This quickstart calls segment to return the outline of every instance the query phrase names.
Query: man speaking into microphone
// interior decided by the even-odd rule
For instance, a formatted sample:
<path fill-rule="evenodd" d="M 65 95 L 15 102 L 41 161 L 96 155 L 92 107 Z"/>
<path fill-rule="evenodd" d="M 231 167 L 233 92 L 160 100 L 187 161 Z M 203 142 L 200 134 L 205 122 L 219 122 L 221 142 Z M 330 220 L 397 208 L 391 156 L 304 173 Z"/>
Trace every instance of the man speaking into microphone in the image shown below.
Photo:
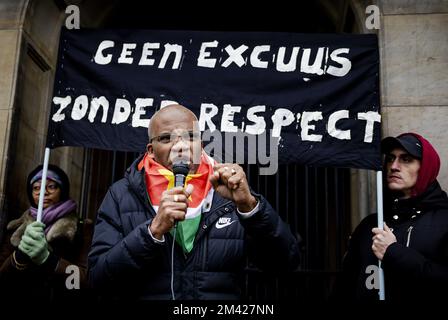
<path fill-rule="evenodd" d="M 257 194 L 250 189 L 243 169 L 237 164 L 217 163 L 203 151 L 198 121 L 193 112 L 180 105 L 170 105 L 155 113 L 151 119 L 148 130 L 149 140 L 146 153 L 138 158 L 127 170 L 124 178 L 113 184 L 107 193 L 99 210 L 89 260 L 89 274 L 92 287 L 100 289 L 102 296 L 128 299 L 199 300 L 209 299 L 224 300 L 241 298 L 242 277 L 247 257 L 260 268 L 271 271 L 286 271 L 295 269 L 299 262 L 299 251 L 297 242 L 290 230 L 263 196 Z"/>

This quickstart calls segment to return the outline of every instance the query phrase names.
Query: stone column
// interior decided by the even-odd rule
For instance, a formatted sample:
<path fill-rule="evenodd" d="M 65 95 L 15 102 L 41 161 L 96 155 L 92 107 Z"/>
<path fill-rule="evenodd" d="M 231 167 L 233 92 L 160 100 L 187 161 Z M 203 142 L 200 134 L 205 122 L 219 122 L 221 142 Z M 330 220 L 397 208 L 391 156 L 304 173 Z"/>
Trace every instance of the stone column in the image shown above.
<path fill-rule="evenodd" d="M 2 230 L 5 222 L 3 218 L 3 211 L 6 198 L 5 194 L 6 184 L 6 179 L 8 175 L 8 165 L 10 165 L 10 148 L 12 144 L 10 140 L 11 130 L 15 113 L 15 106 L 16 86 L 18 75 L 20 55 L 21 51 L 22 27 L 28 1 L 22 0 L 1 0 L 0 3 L 0 98 L 0 230 Z"/>
<path fill-rule="evenodd" d="M 17 215 L 29 206 L 26 190 L 26 177 L 35 166 L 43 162 L 44 153 L 58 48 L 60 30 L 66 16 L 64 9 L 52 0 L 31 0 L 27 1 L 7 0 L 0 0 L 0 148 L 0 238 L 6 222 Z M 83 156 L 83 148 L 65 148 L 52 150 L 49 162 L 58 165 L 67 172 L 71 183 L 71 197 L 78 202 L 81 196 L 81 187 Z"/>
<path fill-rule="evenodd" d="M 429 140 L 439 152 L 442 165 L 438 180 L 444 189 L 448 191 L 448 129 L 448 0 L 404 0 L 386 1 L 379 1 L 380 8 L 383 15 L 380 32 L 381 74 L 381 83 L 383 114 L 383 135 L 387 136 L 412 131 L 421 134 Z"/>
<path fill-rule="evenodd" d="M 448 104 L 448 0 L 377 0 L 373 1 L 359 0 L 352 0 L 350 4 L 355 14 L 357 26 L 357 30 L 363 33 L 374 32 L 378 34 L 380 54 L 380 81 L 382 116 L 382 133 L 383 137 L 411 131 L 422 134 L 431 142 L 438 151 L 442 162 L 441 170 L 438 179 L 444 189 L 448 191 L 448 147 L 447 140 Z M 368 214 L 376 211 L 376 179 L 374 173 L 367 173 L 360 170 L 353 170 L 352 177 L 352 227 L 354 228 L 361 219 Z M 380 9 L 381 15 L 380 30 L 367 30 L 364 23 L 366 15 L 365 10 L 369 4 L 377 5 Z"/>

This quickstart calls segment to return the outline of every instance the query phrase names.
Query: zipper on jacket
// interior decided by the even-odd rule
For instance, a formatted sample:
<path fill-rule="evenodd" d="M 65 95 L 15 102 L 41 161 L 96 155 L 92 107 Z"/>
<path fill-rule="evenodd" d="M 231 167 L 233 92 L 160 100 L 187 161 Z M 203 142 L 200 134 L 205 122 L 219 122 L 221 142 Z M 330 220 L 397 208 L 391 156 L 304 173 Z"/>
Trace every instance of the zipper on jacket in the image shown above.
<path fill-rule="evenodd" d="M 201 231 L 198 231 L 195 237 L 194 241 L 197 242 L 198 239 L 206 232 L 208 232 L 208 230 L 212 223 L 208 224 L 205 221 L 205 219 L 203 219 L 200 224 Z M 225 203 L 216 208 L 213 209 L 213 211 L 209 211 L 209 213 L 210 215 L 215 212 L 228 205 L 229 203 L 230 202 L 225 202 Z M 224 212 L 223 214 L 218 216 L 218 218 L 225 214 Z"/>
<path fill-rule="evenodd" d="M 409 247 L 411 235 L 413 228 L 413 226 L 410 226 L 407 231 L 407 236 L 406 247 Z"/>
<path fill-rule="evenodd" d="M 202 266 L 202 270 L 208 270 L 207 266 L 208 248 L 208 243 L 209 239 L 208 235 L 210 227 L 211 227 L 212 223 L 208 224 L 206 224 L 205 219 L 201 222 L 202 228 L 202 232 L 201 237 L 205 238 L 203 242 L 203 250 L 202 263 L 201 261 Z M 225 203 L 213 209 L 213 212 L 219 211 L 222 208 L 228 205 L 230 203 L 226 202 Z M 199 239 L 198 234 L 199 236 L 199 231 L 195 239 L 195 242 Z"/>
<path fill-rule="evenodd" d="M 197 249 L 198 240 L 203 237 L 207 237 L 207 233 L 209 232 L 210 225 L 205 222 L 205 216 L 204 219 L 201 219 L 198 232 L 196 234 L 194 241 L 194 245 L 192 250 L 187 256 L 187 262 L 188 264 L 191 258 L 192 260 L 195 255 L 195 251 L 199 249 Z M 229 204 L 229 202 L 225 202 L 225 203 L 216 208 L 215 208 L 211 211 L 208 213 L 212 213 L 219 210 Z M 200 257 L 199 260 L 202 260 L 201 265 L 205 266 L 207 258 L 205 254 L 204 256 Z M 208 239 L 205 239 L 205 251 L 207 250 L 208 242 L 207 244 Z"/>
<path fill-rule="evenodd" d="M 207 264 L 206 264 L 208 253 L 208 234 L 203 236 L 205 237 L 203 244 L 204 246 L 202 261 L 202 270 L 205 271 L 207 270 Z"/>

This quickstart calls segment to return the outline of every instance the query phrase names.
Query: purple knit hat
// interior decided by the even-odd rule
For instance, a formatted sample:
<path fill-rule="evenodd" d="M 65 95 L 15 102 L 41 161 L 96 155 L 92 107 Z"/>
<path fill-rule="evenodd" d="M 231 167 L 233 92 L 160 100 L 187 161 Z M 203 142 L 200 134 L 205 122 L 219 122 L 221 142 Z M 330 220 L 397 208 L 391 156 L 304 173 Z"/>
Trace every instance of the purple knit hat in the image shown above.
<path fill-rule="evenodd" d="M 57 173 L 51 170 L 48 170 L 47 172 L 47 176 L 46 178 L 58 183 L 58 185 L 62 187 L 63 184 L 61 179 Z M 40 170 L 30 181 L 31 186 L 33 184 L 37 181 L 42 179 L 43 174 L 43 170 Z"/>
<path fill-rule="evenodd" d="M 47 174 L 47 178 L 54 181 L 59 185 L 61 192 L 60 200 L 63 201 L 69 199 L 70 187 L 70 183 L 68 178 L 66 174 L 62 169 L 55 165 L 49 164 Z M 32 207 L 37 207 L 37 205 L 34 201 L 32 190 L 32 184 L 41 179 L 42 179 L 42 172 L 43 166 L 39 165 L 34 169 L 30 172 L 27 178 L 27 192 L 28 198 Z"/>

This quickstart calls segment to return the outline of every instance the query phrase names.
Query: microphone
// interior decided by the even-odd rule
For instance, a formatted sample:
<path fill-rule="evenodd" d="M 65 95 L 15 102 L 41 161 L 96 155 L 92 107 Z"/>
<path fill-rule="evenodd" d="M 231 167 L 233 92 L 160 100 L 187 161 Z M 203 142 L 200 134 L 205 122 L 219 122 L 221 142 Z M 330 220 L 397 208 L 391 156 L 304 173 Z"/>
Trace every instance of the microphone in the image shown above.
<path fill-rule="evenodd" d="M 187 176 L 189 172 L 189 167 L 187 163 L 180 160 L 174 162 L 172 166 L 172 170 L 174 175 L 174 188 L 179 186 L 184 187 L 185 181 Z M 175 300 L 174 285 L 174 244 L 176 240 L 176 237 L 178 221 L 175 219 L 174 226 L 174 230 L 173 241 L 171 251 L 171 289 L 172 299 Z"/>
<path fill-rule="evenodd" d="M 187 163 L 180 161 L 182 162 L 174 163 L 172 167 L 172 168 L 175 179 L 174 187 L 178 187 L 179 186 L 183 187 L 185 183 L 186 176 L 188 175 L 189 171 L 189 167 Z"/>
<path fill-rule="evenodd" d="M 189 167 L 187 163 L 180 161 L 173 163 L 173 164 L 172 168 L 174 176 L 175 181 L 174 182 L 174 187 L 178 187 L 179 186 L 184 187 L 185 181 L 189 171 Z M 173 228 L 177 228 L 178 221 L 176 220 Z"/>

